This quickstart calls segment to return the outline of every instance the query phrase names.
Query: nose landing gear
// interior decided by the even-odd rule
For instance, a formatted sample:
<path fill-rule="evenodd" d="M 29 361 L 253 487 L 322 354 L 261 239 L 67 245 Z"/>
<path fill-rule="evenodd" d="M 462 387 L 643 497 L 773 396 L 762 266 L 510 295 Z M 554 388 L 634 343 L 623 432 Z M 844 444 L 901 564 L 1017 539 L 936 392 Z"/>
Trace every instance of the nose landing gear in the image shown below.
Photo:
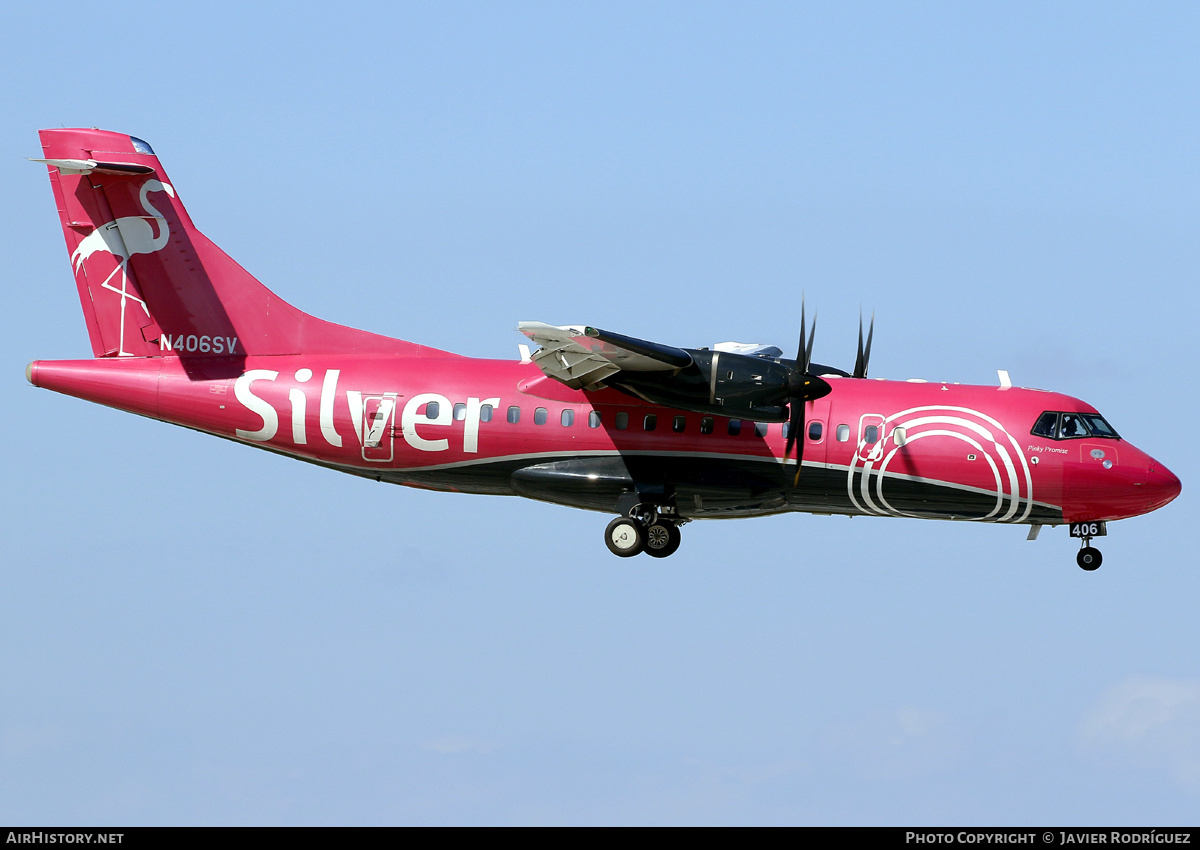
<path fill-rule="evenodd" d="M 640 504 L 631 509 L 628 516 L 615 518 L 605 529 L 605 543 L 611 552 L 620 557 L 631 557 L 642 552 L 656 558 L 664 558 L 674 553 L 681 543 L 681 533 L 679 527 L 687 520 L 681 520 L 674 516 L 674 509 L 670 507 L 657 508 L 651 505 Z"/>
<path fill-rule="evenodd" d="M 1084 545 L 1077 554 L 1077 562 L 1080 567 L 1087 571 L 1093 571 L 1099 568 L 1102 563 L 1102 553 L 1097 549 L 1090 546 L 1090 538 L 1085 538 Z"/>
<path fill-rule="evenodd" d="M 1077 555 L 1077 565 L 1087 571 L 1093 571 L 1099 568 L 1102 562 L 1102 556 L 1100 551 L 1090 545 L 1094 536 L 1107 536 L 1106 523 L 1102 521 L 1087 522 L 1073 523 L 1069 525 L 1070 536 L 1081 539 L 1081 548 Z"/>

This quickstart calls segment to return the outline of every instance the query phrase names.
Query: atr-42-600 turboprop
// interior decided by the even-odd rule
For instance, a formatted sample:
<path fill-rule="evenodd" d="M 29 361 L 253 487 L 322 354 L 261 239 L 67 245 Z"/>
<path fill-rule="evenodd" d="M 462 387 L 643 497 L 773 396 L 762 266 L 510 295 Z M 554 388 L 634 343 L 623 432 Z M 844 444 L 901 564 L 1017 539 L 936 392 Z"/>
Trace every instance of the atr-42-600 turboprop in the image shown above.
<path fill-rule="evenodd" d="M 35 385 L 380 481 L 464 493 L 517 495 L 616 515 L 604 532 L 605 544 L 617 555 L 669 556 L 680 544 L 680 527 L 693 519 L 748 517 L 787 512 L 956 519 L 1028 525 L 1031 540 L 1043 525 L 1067 524 L 1082 543 L 1077 563 L 1094 570 L 1102 560 L 1091 539 L 1106 533 L 1106 522 L 1136 516 L 1164 506 L 1180 493 L 1180 482 L 1168 469 L 1129 443 L 1090 405 L 1066 395 L 1009 386 L 980 386 L 867 379 L 872 333 L 859 335 L 857 360 L 851 373 L 812 363 L 812 334 L 803 327 L 796 359 L 784 359 L 778 348 L 727 343 L 707 348 L 677 348 L 590 327 L 521 323 L 519 329 L 540 348 L 514 362 L 471 358 L 318 320 L 280 300 L 197 230 L 150 145 L 129 135 L 88 129 L 53 129 L 39 135 L 94 352 L 92 361 L 33 361 L 26 376 Z"/>

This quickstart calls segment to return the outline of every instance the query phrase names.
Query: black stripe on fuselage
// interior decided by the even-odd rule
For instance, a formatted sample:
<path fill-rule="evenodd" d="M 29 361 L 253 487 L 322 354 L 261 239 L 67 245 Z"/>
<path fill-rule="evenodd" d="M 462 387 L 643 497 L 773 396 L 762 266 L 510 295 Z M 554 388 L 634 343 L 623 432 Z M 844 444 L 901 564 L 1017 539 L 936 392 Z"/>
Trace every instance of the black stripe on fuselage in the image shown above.
<path fill-rule="evenodd" d="M 870 473 L 869 501 L 862 496 L 862 468 L 850 472 L 846 466 L 806 464 L 794 487 L 795 463 L 781 464 L 777 459 L 729 455 L 716 455 L 603 452 L 584 456 L 564 453 L 536 454 L 465 462 L 429 468 L 337 468 L 391 483 L 454 492 L 494 495 L 517 495 L 569 506 L 613 513 L 622 497 L 637 493 L 649 501 L 676 505 L 679 515 L 695 519 L 765 515 L 791 511 L 856 515 L 909 516 L 934 519 L 999 520 L 1009 515 L 1013 500 L 1005 494 L 998 505 L 996 492 L 944 482 L 884 473 L 881 502 L 878 472 Z M 1024 498 L 1006 520 L 1027 523 L 1058 524 L 1063 521 L 1060 507 L 1034 501 L 1027 514 Z"/>

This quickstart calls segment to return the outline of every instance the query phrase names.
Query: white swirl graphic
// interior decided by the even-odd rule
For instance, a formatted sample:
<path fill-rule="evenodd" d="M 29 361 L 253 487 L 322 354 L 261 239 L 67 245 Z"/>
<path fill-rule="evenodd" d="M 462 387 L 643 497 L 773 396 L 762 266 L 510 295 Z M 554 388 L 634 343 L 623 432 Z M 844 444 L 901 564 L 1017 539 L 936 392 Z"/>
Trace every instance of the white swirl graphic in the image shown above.
<path fill-rule="evenodd" d="M 929 437 L 940 437 L 963 441 L 987 463 L 993 474 L 995 503 L 991 511 L 978 519 L 982 521 L 1022 523 L 1027 519 L 1033 507 L 1032 480 L 1028 463 L 1016 439 L 995 419 L 974 409 L 954 406 L 933 405 L 912 408 L 887 416 L 864 417 L 860 422 L 858 448 L 848 470 L 847 488 L 850 500 L 860 510 L 869 514 L 916 517 L 920 514 L 899 510 L 890 504 L 884 494 L 885 482 L 889 480 L 888 467 L 900 449 Z M 868 444 L 864 439 L 866 419 L 881 420 L 876 443 Z M 896 427 L 903 429 L 903 445 L 897 445 L 894 437 Z M 950 485 L 978 492 L 989 491 L 963 485 Z M 893 446 L 885 452 L 884 446 L 890 437 Z M 947 482 L 930 480 L 933 485 L 947 486 Z M 904 475 L 907 480 L 928 480 Z M 855 479 L 856 471 L 860 474 L 857 489 Z"/>

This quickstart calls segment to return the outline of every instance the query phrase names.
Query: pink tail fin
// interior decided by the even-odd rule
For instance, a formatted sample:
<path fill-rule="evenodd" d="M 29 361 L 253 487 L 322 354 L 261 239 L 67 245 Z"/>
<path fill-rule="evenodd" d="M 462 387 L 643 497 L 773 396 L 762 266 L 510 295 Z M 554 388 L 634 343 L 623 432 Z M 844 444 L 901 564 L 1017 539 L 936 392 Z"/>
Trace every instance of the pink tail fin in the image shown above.
<path fill-rule="evenodd" d="M 52 129 L 39 132 L 95 357 L 177 356 L 185 359 L 332 352 L 419 356 L 423 347 L 319 320 L 282 301 L 196 229 L 157 157 L 147 143 L 125 134 L 89 129 Z"/>

